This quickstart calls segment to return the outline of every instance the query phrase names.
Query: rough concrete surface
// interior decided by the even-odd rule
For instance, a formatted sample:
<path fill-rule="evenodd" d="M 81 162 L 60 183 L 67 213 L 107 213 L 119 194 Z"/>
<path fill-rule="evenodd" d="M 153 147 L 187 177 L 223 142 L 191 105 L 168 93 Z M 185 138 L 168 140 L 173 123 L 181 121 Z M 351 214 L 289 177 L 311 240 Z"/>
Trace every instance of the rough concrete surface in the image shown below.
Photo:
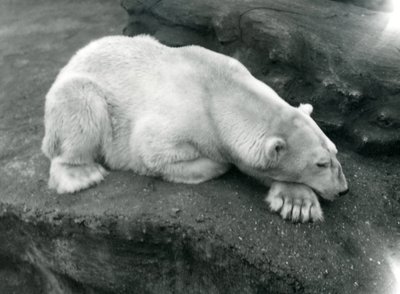
<path fill-rule="evenodd" d="M 0 287 L 0 293 L 383 293 L 398 294 L 400 281 L 395 280 L 395 269 L 400 266 L 400 157 L 365 158 L 351 151 L 348 145 L 339 143 L 340 158 L 350 186 L 350 193 L 332 203 L 322 202 L 325 218 L 324 223 L 292 224 L 269 212 L 263 201 L 267 189 L 246 176 L 234 170 L 219 179 L 195 186 L 166 183 L 157 179 L 137 176 L 129 172 L 112 172 L 102 184 L 89 190 L 71 195 L 57 195 L 47 189 L 49 161 L 40 153 L 44 96 L 59 70 L 76 50 L 91 40 L 101 36 L 121 33 L 126 21 L 125 13 L 116 1 L 82 1 L 40 0 L 28 2 L 21 0 L 0 1 Z"/>

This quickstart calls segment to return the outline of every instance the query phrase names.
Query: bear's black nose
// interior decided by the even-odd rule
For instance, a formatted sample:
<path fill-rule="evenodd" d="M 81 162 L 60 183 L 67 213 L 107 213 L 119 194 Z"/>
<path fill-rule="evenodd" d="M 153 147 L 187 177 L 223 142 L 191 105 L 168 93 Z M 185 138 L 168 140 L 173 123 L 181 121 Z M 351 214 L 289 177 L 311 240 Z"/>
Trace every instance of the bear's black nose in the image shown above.
<path fill-rule="evenodd" d="M 346 190 L 339 192 L 339 196 L 342 196 L 348 193 L 349 191 L 349 189 L 346 189 Z"/>

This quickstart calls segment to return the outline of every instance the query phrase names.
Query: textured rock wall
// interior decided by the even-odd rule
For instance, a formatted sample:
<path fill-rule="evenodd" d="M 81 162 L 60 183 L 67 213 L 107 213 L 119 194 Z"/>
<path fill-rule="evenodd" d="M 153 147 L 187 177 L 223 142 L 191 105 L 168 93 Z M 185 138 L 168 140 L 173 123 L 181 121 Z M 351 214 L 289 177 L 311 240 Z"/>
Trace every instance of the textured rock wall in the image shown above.
<path fill-rule="evenodd" d="M 0 286 L 0 293 L 15 293 L 22 290 L 32 294 L 41 293 L 63 294 L 106 293 L 208 293 L 272 293 L 281 294 L 296 293 L 305 287 L 293 276 L 284 272 L 276 273 L 269 271 L 270 264 L 254 265 L 245 261 L 246 257 L 241 255 L 233 248 L 228 248 L 210 232 L 194 230 L 175 225 L 161 224 L 150 220 L 146 222 L 126 222 L 121 233 L 121 221 L 114 218 L 108 218 L 108 223 L 102 219 L 102 228 L 93 230 L 93 219 L 75 223 L 62 219 L 62 227 L 53 224 L 38 222 L 35 226 L 8 215 L 0 217 L 0 231 L 2 235 L 0 247 L 0 260 L 5 262 L 0 269 L 0 278 L 5 280 Z M 14 276 L 15 283 L 10 283 L 10 275 Z M 4 268 L 8 274 L 4 277 Z"/>
<path fill-rule="evenodd" d="M 352 4 L 357 6 L 364 7 L 368 9 L 382 11 L 392 11 L 394 7 L 394 1 L 397 1 L 395 0 L 333 0 L 335 1 Z"/>
<path fill-rule="evenodd" d="M 272 86 L 280 95 L 290 103 L 295 105 L 301 102 L 311 102 L 315 108 L 314 117 L 327 133 L 347 138 L 359 152 L 370 154 L 383 153 L 400 153 L 400 50 L 400 28 L 396 30 L 388 27 L 391 14 L 371 11 L 356 6 L 333 1 L 317 0 L 242 1 L 234 0 L 213 1 L 209 0 L 197 0 L 188 2 L 183 0 L 162 0 L 155 1 L 123 0 L 122 5 L 130 15 L 129 22 L 124 32 L 128 35 L 146 33 L 154 35 L 164 43 L 173 46 L 198 44 L 235 57 L 245 64 L 255 76 Z"/>

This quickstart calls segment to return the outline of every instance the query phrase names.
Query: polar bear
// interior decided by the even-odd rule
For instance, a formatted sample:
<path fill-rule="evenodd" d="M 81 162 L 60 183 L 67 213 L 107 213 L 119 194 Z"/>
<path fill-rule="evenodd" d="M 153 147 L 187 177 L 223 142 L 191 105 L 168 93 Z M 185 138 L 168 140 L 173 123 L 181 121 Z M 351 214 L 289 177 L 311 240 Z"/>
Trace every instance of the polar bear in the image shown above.
<path fill-rule="evenodd" d="M 45 134 L 42 145 L 42 152 L 51 160 L 49 187 L 60 193 L 72 193 L 103 181 L 108 172 L 98 163 L 101 157 L 110 169 L 131 170 L 141 175 L 156 176 L 172 182 L 197 184 L 222 175 L 233 165 L 271 187 L 266 200 L 272 210 L 279 212 L 283 218 L 301 222 L 322 220 L 323 216 L 317 195 L 330 199 L 348 190 L 346 180 L 336 156 L 337 149 L 311 118 L 312 106 L 308 104 L 292 107 L 282 99 L 270 87 L 258 80 L 238 61 L 230 57 L 196 46 L 174 48 L 166 46 L 149 36 L 143 35 L 135 37 L 111 36 L 96 40 L 77 52 L 60 72 L 46 96 L 45 113 Z"/>

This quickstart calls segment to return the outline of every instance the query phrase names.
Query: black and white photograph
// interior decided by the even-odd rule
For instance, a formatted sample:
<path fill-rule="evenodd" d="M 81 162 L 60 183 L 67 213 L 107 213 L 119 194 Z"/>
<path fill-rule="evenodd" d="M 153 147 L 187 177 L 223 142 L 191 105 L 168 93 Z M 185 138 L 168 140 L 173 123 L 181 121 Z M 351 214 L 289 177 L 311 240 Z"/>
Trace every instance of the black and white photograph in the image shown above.
<path fill-rule="evenodd" d="M 400 0 L 0 0 L 0 294 L 362 294 L 400 294 Z"/>

